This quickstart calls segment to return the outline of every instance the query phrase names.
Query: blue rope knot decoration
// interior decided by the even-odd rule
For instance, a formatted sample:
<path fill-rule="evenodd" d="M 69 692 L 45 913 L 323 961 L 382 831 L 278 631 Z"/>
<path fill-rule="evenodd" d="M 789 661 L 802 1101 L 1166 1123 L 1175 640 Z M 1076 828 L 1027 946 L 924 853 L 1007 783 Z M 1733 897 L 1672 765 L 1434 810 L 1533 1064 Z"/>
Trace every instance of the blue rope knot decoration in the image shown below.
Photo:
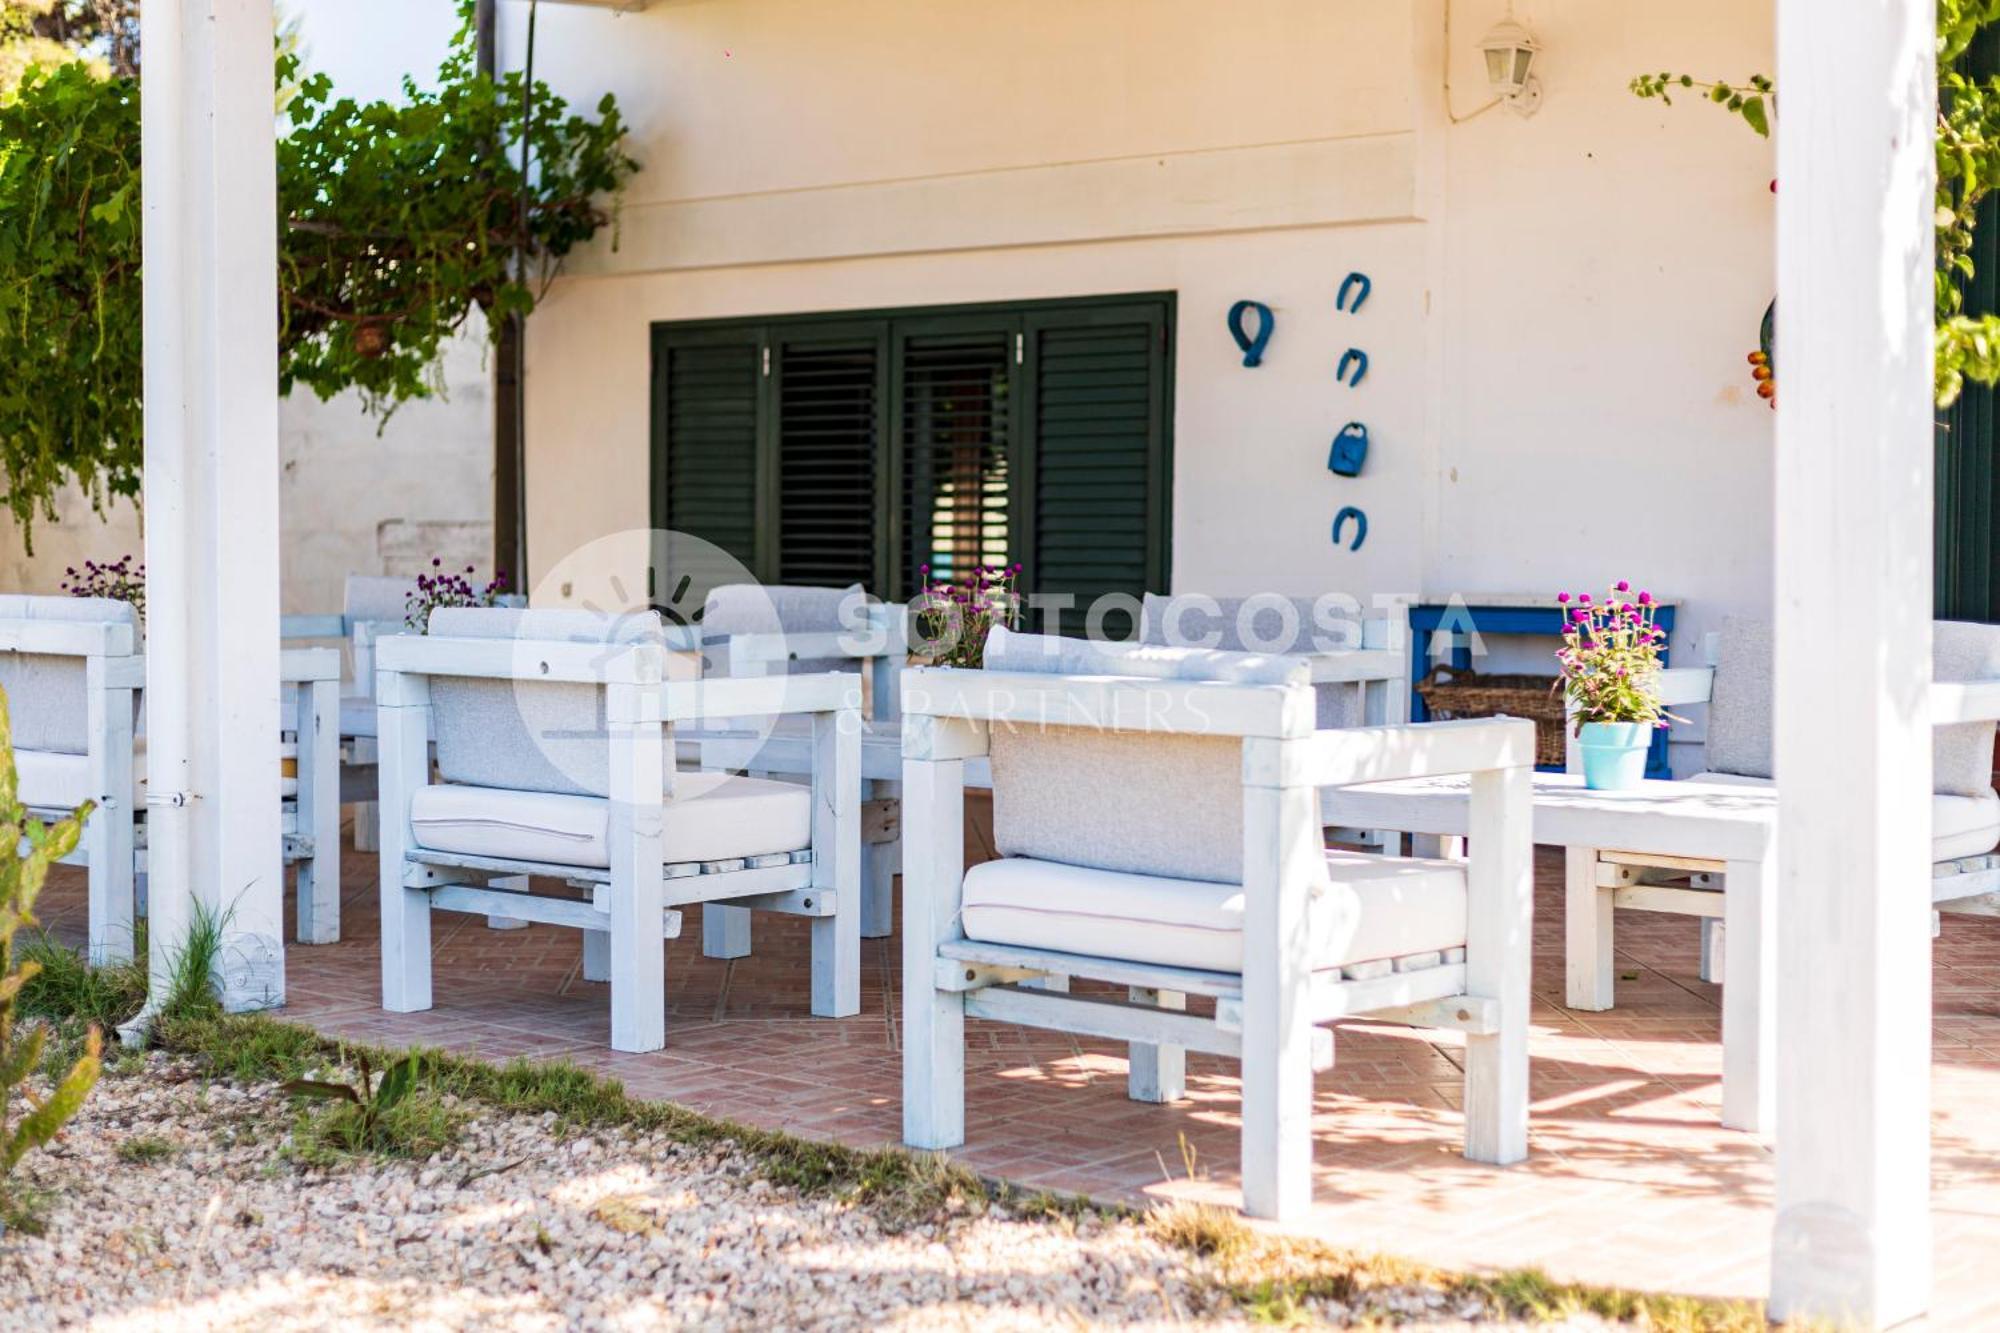
<path fill-rule="evenodd" d="M 1236 344 L 1243 353 L 1243 366 L 1253 368 L 1260 365 L 1263 353 L 1272 335 L 1275 321 L 1271 309 L 1263 303 L 1250 300 L 1238 300 L 1228 312 L 1228 326 Z M 1258 327 L 1254 336 L 1247 331 L 1244 324 L 1244 316 L 1254 311 L 1257 317 Z"/>
<path fill-rule="evenodd" d="M 1368 529 L 1368 521 L 1364 512 L 1357 507 L 1351 505 L 1342 508 L 1333 520 L 1332 529 L 1332 541 L 1336 546 L 1347 545 L 1350 550 L 1358 551 L 1365 541 Z M 1356 525 L 1356 532 L 1350 545 L 1343 540 L 1343 529 L 1351 519 Z"/>

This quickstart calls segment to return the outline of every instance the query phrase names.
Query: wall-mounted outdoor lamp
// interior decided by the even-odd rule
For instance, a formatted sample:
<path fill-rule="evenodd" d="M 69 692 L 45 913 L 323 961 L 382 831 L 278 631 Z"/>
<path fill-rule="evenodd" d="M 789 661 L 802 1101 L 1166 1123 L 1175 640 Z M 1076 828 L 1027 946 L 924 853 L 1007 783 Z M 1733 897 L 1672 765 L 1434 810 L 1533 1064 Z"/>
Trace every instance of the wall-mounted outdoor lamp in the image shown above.
<path fill-rule="evenodd" d="M 1524 117 L 1534 114 L 1541 102 L 1541 86 L 1533 71 L 1540 48 L 1532 34 L 1512 17 L 1511 4 L 1508 17 L 1494 27 L 1479 44 L 1484 55 L 1490 87 L 1496 99 Z"/>

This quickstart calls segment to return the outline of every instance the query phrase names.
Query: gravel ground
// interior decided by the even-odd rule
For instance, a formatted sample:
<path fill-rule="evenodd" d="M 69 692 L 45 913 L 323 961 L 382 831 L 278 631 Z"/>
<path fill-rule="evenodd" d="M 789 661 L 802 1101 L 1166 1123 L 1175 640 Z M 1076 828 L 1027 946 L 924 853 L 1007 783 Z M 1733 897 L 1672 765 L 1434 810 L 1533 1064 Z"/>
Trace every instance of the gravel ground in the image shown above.
<path fill-rule="evenodd" d="M 22 1164 L 26 1181 L 52 1194 L 43 1237 L 12 1234 L 0 1241 L 0 1328 L 157 1331 L 428 1330 L 986 1328 L 1237 1326 L 1244 1317 L 1202 1277 L 1202 1261 L 1160 1243 L 1135 1221 L 1019 1219 L 988 1210 L 895 1232 L 867 1209 L 801 1196 L 759 1178 L 754 1161 L 731 1148 L 691 1147 L 634 1132 L 559 1135 L 552 1120 L 471 1107 L 454 1148 L 423 1162 L 363 1158 L 331 1170 L 301 1168 L 285 1153 L 296 1112 L 275 1088 L 207 1081 L 183 1061 L 157 1055 L 105 1078 L 62 1140 Z M 1379 1293 L 1376 1304 L 1434 1328 L 1462 1326 L 1436 1292 Z M 1312 1312 L 1338 1325 L 1349 1312 L 1325 1306 Z"/>

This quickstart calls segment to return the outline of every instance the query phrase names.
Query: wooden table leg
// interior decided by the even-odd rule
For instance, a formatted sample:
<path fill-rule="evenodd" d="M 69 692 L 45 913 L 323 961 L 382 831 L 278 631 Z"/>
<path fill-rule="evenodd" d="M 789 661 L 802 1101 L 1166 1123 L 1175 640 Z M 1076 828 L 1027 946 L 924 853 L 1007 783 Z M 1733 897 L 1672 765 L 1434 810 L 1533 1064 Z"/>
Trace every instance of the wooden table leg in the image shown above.
<path fill-rule="evenodd" d="M 1610 1010 L 1615 1004 L 1614 919 L 1613 890 L 1598 886 L 1598 850 L 1593 848 L 1565 848 L 1565 922 L 1566 1002 L 1569 1008 L 1582 1011 Z"/>
<path fill-rule="evenodd" d="M 1725 924 L 1727 943 L 1723 958 L 1722 1025 L 1724 1067 L 1722 1124 L 1726 1127 L 1755 1133 L 1768 1132 L 1774 1127 L 1775 1082 L 1776 888 L 1773 862 L 1730 861 L 1725 869 Z"/>

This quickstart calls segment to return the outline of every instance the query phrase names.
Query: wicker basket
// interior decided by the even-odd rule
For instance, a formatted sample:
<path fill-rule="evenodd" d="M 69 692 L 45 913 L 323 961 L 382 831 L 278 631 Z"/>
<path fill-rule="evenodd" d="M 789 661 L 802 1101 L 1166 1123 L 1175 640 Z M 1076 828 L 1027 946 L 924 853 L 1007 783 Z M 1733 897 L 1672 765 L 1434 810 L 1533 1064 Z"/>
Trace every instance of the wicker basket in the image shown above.
<path fill-rule="evenodd" d="M 1470 719 L 1503 715 L 1532 719 L 1536 728 L 1538 766 L 1561 768 L 1565 763 L 1565 706 L 1555 677 L 1529 674 L 1481 674 L 1471 669 L 1439 666 L 1415 686 L 1434 719 Z"/>

